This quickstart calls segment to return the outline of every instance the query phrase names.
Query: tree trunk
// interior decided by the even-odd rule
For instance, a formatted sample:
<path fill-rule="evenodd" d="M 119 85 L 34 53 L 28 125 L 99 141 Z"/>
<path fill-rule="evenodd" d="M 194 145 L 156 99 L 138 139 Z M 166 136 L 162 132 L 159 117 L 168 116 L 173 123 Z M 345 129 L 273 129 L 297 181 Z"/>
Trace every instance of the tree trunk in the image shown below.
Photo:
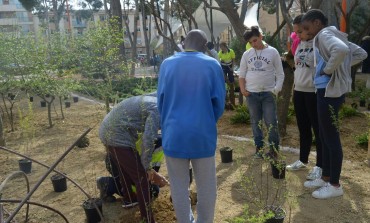
<path fill-rule="evenodd" d="M 165 0 L 164 11 L 164 17 L 163 17 L 165 22 L 167 23 L 164 27 L 163 32 L 165 36 L 168 36 L 168 29 L 169 27 L 167 26 L 169 19 L 169 11 L 170 7 L 169 4 L 169 0 Z M 163 47 L 164 56 L 167 57 L 170 55 L 172 55 L 173 52 L 170 41 L 169 40 L 164 38 L 163 40 L 164 48 Z"/>
<path fill-rule="evenodd" d="M 246 43 L 243 37 L 243 35 L 245 30 L 244 23 L 243 25 L 244 20 L 240 18 L 239 14 L 238 14 L 237 10 L 234 9 L 235 6 L 233 5 L 236 4 L 232 1 L 215 0 L 219 6 L 221 10 L 227 17 L 230 22 L 238 38 L 241 43 Z"/>
<path fill-rule="evenodd" d="M 328 25 L 330 26 L 334 26 L 338 27 L 338 17 L 336 13 L 337 12 L 336 7 L 336 1 L 322 1 L 321 6 L 320 4 L 320 9 L 324 12 L 328 19 Z"/>
<path fill-rule="evenodd" d="M 61 96 L 59 96 L 60 107 L 61 111 L 62 119 L 65 119 L 63 109 L 63 102 L 62 104 L 63 101 Z"/>
<path fill-rule="evenodd" d="M 51 115 L 51 106 L 55 98 L 53 95 L 52 98 L 50 102 L 45 100 L 47 102 L 48 112 L 48 116 L 49 128 L 52 128 L 53 126 Z"/>
<path fill-rule="evenodd" d="M 279 133 L 281 137 L 285 137 L 286 133 L 287 117 L 289 109 L 289 105 L 291 100 L 293 84 L 294 82 L 294 73 L 290 66 L 284 62 L 283 66 L 284 68 L 284 72 L 285 76 L 283 85 L 282 90 L 278 95 L 277 102 L 277 111 L 278 121 Z"/>
<path fill-rule="evenodd" d="M 150 47 L 150 41 L 151 37 L 150 28 L 150 23 L 147 23 L 147 16 L 145 8 L 145 1 L 143 0 L 141 0 L 140 3 L 142 15 L 142 30 L 144 38 L 144 41 L 146 49 L 146 56 L 147 54 L 146 60 L 148 64 L 150 61 L 150 52 L 151 54 Z M 153 61 L 154 63 L 154 59 L 153 57 Z"/>
<path fill-rule="evenodd" d="M 4 128 L 1 114 L 0 116 L 0 146 L 6 146 L 6 142 L 4 134 Z"/>
<path fill-rule="evenodd" d="M 122 22 L 122 9 L 121 5 L 120 0 L 111 0 L 111 8 L 110 8 L 112 15 L 113 16 L 117 18 L 118 26 L 119 30 L 118 31 L 122 34 L 123 23 Z M 126 59 L 125 54 L 125 50 L 124 41 L 122 41 L 122 43 L 120 46 L 120 53 L 124 59 L 125 61 Z M 124 38 L 123 34 L 122 36 L 121 34 L 122 38 Z"/>

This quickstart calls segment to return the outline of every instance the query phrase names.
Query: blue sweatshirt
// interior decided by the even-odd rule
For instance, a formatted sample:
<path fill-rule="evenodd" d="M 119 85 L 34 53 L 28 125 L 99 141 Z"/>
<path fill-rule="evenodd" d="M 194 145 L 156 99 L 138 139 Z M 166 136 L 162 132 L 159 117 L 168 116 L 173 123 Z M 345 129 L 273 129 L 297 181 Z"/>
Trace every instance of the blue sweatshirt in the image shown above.
<path fill-rule="evenodd" d="M 217 122 L 223 113 L 225 102 L 225 88 L 223 71 L 218 61 L 200 52 L 180 52 L 165 60 L 161 65 L 160 70 L 158 88 L 158 109 L 161 116 L 162 138 L 162 145 L 166 156 L 177 158 L 183 158 L 187 159 L 211 157 L 215 155 L 217 136 Z"/>
<path fill-rule="evenodd" d="M 326 66 L 326 63 L 322 56 L 320 54 L 318 50 L 316 48 L 316 61 L 317 59 L 316 70 L 314 80 L 314 84 L 316 89 L 319 89 L 326 88 L 330 80 L 330 76 L 324 74 L 324 71 L 323 71 Z"/>

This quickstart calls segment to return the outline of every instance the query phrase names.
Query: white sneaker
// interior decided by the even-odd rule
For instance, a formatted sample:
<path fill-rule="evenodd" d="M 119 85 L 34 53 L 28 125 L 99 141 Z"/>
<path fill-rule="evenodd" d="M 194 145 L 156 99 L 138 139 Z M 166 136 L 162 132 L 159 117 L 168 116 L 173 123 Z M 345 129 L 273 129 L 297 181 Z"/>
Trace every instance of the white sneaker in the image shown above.
<path fill-rule="evenodd" d="M 322 187 L 326 185 L 328 183 L 326 182 L 320 178 L 321 179 L 317 179 L 310 181 L 308 181 L 304 182 L 304 186 L 307 188 L 313 188 Z"/>
<path fill-rule="evenodd" d="M 322 175 L 322 169 L 320 167 L 316 166 L 315 166 L 307 176 L 306 178 L 307 180 L 311 180 L 320 179 Z"/>
<path fill-rule="evenodd" d="M 323 187 L 313 192 L 312 195 L 315 198 L 320 199 L 324 199 L 341 196 L 343 195 L 343 190 L 341 185 L 338 187 L 333 186 L 329 183 L 328 183 Z"/>
<path fill-rule="evenodd" d="M 295 162 L 291 164 L 286 166 L 287 171 L 288 170 L 291 170 L 292 171 L 301 169 L 306 168 L 306 165 L 302 162 L 299 160 L 295 161 Z"/>

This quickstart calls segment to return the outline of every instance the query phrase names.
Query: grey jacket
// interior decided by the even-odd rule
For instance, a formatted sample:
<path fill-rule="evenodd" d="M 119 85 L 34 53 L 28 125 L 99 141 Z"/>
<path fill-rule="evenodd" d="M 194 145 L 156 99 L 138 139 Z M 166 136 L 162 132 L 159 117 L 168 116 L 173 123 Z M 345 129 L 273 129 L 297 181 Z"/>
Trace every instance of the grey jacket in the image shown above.
<path fill-rule="evenodd" d="M 294 90 L 304 92 L 315 92 L 315 88 L 313 80 L 314 80 L 315 72 L 315 68 L 313 64 L 314 51 L 313 50 L 313 40 L 308 40 L 310 41 L 302 41 L 299 43 L 294 56 L 295 65 L 294 78 Z"/>
<path fill-rule="evenodd" d="M 315 36 L 313 45 L 315 53 L 316 48 L 318 49 L 320 54 L 326 62 L 326 66 L 324 69 L 324 73 L 331 75 L 331 78 L 326 88 L 325 97 L 339 97 L 344 94 L 351 91 L 351 85 L 352 81 L 351 76 L 351 66 L 356 64 L 362 61 L 367 57 L 367 53 L 360 47 L 348 41 L 347 37 L 348 35 L 338 30 L 334 26 L 330 26 L 323 29 Z M 316 57 L 314 61 L 316 67 Z"/>
<path fill-rule="evenodd" d="M 105 117 L 99 129 L 99 136 L 103 144 L 107 146 L 136 148 L 136 143 L 142 134 L 142 142 L 140 154 L 141 154 L 141 161 L 145 169 L 149 169 L 153 151 L 154 151 L 154 142 L 157 137 L 158 131 L 160 128 L 160 122 L 159 113 L 157 107 L 157 100 L 156 93 L 152 94 L 132 97 L 124 100 L 115 106 Z"/>

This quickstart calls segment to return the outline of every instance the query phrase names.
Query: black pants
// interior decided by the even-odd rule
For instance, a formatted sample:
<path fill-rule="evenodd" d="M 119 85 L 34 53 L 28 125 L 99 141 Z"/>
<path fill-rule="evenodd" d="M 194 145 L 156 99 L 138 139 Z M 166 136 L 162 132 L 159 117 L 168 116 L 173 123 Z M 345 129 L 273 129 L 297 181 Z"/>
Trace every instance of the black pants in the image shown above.
<path fill-rule="evenodd" d="M 226 65 L 221 65 L 223 72 L 224 72 L 225 82 L 227 82 L 227 79 L 230 83 L 234 83 L 234 73 L 231 67 L 231 65 L 225 66 Z"/>
<path fill-rule="evenodd" d="M 307 163 L 312 144 L 312 128 L 314 133 L 316 141 L 316 150 L 317 154 L 316 161 L 316 166 L 322 167 L 322 144 L 319 135 L 319 130 L 317 110 L 317 98 L 316 93 L 312 92 L 308 92 L 294 91 L 293 97 L 294 107 L 296 114 L 296 118 L 299 132 L 300 140 L 300 162 Z"/>
<path fill-rule="evenodd" d="M 330 184 L 338 184 L 341 172 L 342 166 L 343 156 L 343 152 L 341 143 L 340 138 L 339 123 L 338 116 L 339 110 L 343 103 L 344 103 L 345 95 L 335 98 L 325 97 L 325 89 L 317 89 L 317 106 L 320 135 L 323 147 L 323 171 L 322 175 L 326 177 L 330 177 Z"/>

